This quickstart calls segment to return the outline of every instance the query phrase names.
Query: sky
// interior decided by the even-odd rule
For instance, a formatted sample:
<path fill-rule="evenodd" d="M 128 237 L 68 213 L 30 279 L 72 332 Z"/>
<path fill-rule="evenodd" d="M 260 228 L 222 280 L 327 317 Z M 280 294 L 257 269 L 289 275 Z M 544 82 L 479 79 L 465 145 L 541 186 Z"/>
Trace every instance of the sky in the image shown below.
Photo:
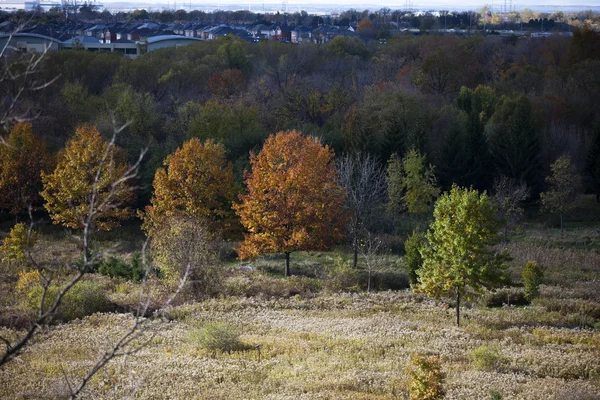
<path fill-rule="evenodd" d="M 103 3 L 109 7 L 118 3 L 120 7 L 136 7 L 157 10 L 176 8 L 210 10 L 219 9 L 249 9 L 255 12 L 285 10 L 285 0 L 211 0 L 207 1 L 191 0 L 95 0 L 99 3 Z M 291 12 L 302 10 L 310 11 L 323 10 L 337 11 L 352 8 L 360 10 L 368 9 L 375 10 L 385 7 L 392 9 L 406 9 L 406 0 L 369 0 L 365 1 L 355 0 L 287 0 L 287 9 Z M 600 12 L 600 0 L 513 0 L 512 5 L 516 11 L 526 8 L 530 8 L 536 11 L 550 12 L 555 10 L 574 11 L 592 9 Z M 479 9 L 485 4 L 492 6 L 494 10 L 499 11 L 504 8 L 504 0 L 465 0 L 461 1 L 439 0 L 410 0 L 412 10 L 472 10 Z M 510 6 L 510 0 L 506 0 L 506 4 Z"/>

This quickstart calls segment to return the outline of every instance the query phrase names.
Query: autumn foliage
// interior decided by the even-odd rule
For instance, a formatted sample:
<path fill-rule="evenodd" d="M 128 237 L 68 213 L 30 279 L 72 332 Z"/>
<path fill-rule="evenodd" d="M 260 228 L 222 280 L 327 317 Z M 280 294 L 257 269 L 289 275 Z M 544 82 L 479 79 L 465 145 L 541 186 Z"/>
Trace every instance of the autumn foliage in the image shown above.
<path fill-rule="evenodd" d="M 234 177 L 231 163 L 226 160 L 224 146 L 208 139 L 205 143 L 194 137 L 165 159 L 164 167 L 157 170 L 154 181 L 154 194 L 151 201 L 152 205 L 146 207 L 144 218 L 144 227 L 148 232 L 161 224 L 165 218 L 177 215 L 183 215 L 187 217 L 208 222 L 215 230 L 217 221 L 220 228 L 227 232 L 231 232 L 238 227 L 231 206 L 235 196 Z"/>
<path fill-rule="evenodd" d="M 238 252 L 240 259 L 250 258 L 265 253 L 285 253 L 289 261 L 289 253 L 298 250 L 311 250 L 324 249 L 336 242 L 342 236 L 344 225 L 343 210 L 344 192 L 337 182 L 333 161 L 334 153 L 328 146 L 323 146 L 318 139 L 305 136 L 300 132 L 293 130 L 272 135 L 267 139 L 261 152 L 257 155 L 251 154 L 252 173 L 246 175 L 247 194 L 240 196 L 241 203 L 234 206 L 247 232 Z"/>
<path fill-rule="evenodd" d="M 49 213 L 54 223 L 75 229 L 82 229 L 91 209 L 95 210 L 92 220 L 93 228 L 101 230 L 109 230 L 120 225 L 121 220 L 129 219 L 134 213 L 128 206 L 134 201 L 134 194 L 127 182 L 118 180 L 128 171 L 125 152 L 121 149 L 105 141 L 95 127 L 83 126 L 77 128 L 75 136 L 67 143 L 66 147 L 60 155 L 54 172 L 42 175 L 44 189 L 41 194 L 46 201 L 45 207 Z"/>
<path fill-rule="evenodd" d="M 31 205 L 39 205 L 41 198 L 39 194 L 42 188 L 41 172 L 48 166 L 49 160 L 45 142 L 35 136 L 32 131 L 31 123 L 18 123 L 12 129 L 6 141 L 6 145 L 0 145 L 0 209 L 5 209 L 16 215 L 25 210 Z"/>

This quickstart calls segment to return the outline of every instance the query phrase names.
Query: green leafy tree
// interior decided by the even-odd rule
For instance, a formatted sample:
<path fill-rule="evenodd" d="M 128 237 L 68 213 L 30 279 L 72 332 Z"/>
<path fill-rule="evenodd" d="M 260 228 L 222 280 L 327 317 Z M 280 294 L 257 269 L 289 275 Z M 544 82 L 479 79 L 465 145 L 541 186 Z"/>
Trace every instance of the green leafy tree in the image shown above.
<path fill-rule="evenodd" d="M 552 174 L 545 179 L 548 185 L 548 190 L 540 194 L 543 210 L 549 213 L 560 215 L 560 224 L 561 234 L 563 231 L 563 220 L 564 216 L 577 207 L 577 201 L 581 188 L 581 176 L 576 172 L 575 168 L 572 164 L 569 156 L 560 156 L 551 166 Z"/>
<path fill-rule="evenodd" d="M 388 169 L 389 205 L 388 210 L 392 212 L 399 210 L 402 204 L 406 207 L 407 211 L 412 214 L 426 214 L 430 209 L 431 205 L 438 195 L 440 191 L 436 183 L 436 179 L 431 165 L 427 166 L 426 161 L 426 156 L 413 149 L 408 152 L 404 158 L 400 161 L 397 155 L 393 155 L 388 164 Z"/>
<path fill-rule="evenodd" d="M 474 185 L 483 189 L 490 178 L 490 172 L 492 168 L 487 139 L 485 135 L 485 127 L 488 122 L 494 113 L 498 103 L 498 99 L 493 89 L 487 86 L 480 85 L 474 90 L 464 87 L 461 88 L 457 101 L 457 106 L 466 114 L 465 123 L 465 132 L 461 135 L 464 142 L 462 145 L 461 158 L 463 163 L 464 169 L 461 173 L 462 182 Z"/>
<path fill-rule="evenodd" d="M 515 98 L 504 97 L 501 105 L 494 114 L 487 127 L 486 131 L 490 145 L 490 152 L 499 173 L 515 180 L 524 182 L 539 194 L 540 178 L 542 169 L 540 160 L 541 150 L 539 131 L 539 122 L 530 100 L 524 95 Z"/>
<path fill-rule="evenodd" d="M 544 268 L 540 266 L 534 261 L 528 261 L 526 264 L 522 274 L 523 281 L 525 288 L 525 298 L 530 301 L 538 297 L 540 293 L 539 288 L 542 282 L 544 274 Z"/>
<path fill-rule="evenodd" d="M 456 296 L 456 322 L 460 327 L 460 304 L 461 298 L 481 291 L 483 287 L 489 287 L 502 282 L 504 278 L 506 255 L 497 253 L 490 247 L 499 242 L 498 230 L 500 226 L 496 216 L 496 210 L 491 200 L 484 191 L 481 195 L 475 189 L 466 189 L 453 186 L 450 191 L 443 194 L 437 201 L 434 208 L 434 220 L 425 236 L 429 244 L 422 249 L 423 265 L 417 272 L 421 283 L 418 290 L 436 298 L 451 294 Z"/>
<path fill-rule="evenodd" d="M 421 254 L 421 250 L 426 244 L 425 234 L 417 228 L 413 232 L 407 239 L 404 244 L 405 250 L 404 260 L 407 268 L 410 283 L 413 288 L 417 288 L 419 284 L 419 277 L 417 271 L 423 266 L 423 259 Z"/>

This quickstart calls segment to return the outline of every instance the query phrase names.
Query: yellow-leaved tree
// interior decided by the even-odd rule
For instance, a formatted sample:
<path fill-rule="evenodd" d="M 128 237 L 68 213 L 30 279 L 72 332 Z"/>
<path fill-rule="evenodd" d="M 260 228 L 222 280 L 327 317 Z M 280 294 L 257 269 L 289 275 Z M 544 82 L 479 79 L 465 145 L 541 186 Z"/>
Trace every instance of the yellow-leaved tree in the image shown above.
<path fill-rule="evenodd" d="M 235 180 L 231 163 L 226 160 L 224 146 L 209 139 L 203 143 L 198 138 L 193 138 L 166 158 L 164 164 L 166 168 L 161 168 L 156 171 L 153 185 L 154 191 L 150 206 L 146 207 L 144 215 L 144 229 L 150 234 L 152 229 L 161 225 L 165 219 L 176 215 L 183 216 L 208 223 L 209 228 L 227 233 L 239 232 L 239 225 L 232 209 L 232 204 L 236 195 Z"/>
<path fill-rule="evenodd" d="M 91 126 L 77 127 L 75 135 L 67 144 L 65 148 L 59 155 L 56 169 L 51 173 L 42 175 L 44 189 L 41 194 L 46 201 L 45 207 L 49 213 L 53 222 L 74 229 L 81 229 L 85 227 L 86 221 L 90 221 L 92 226 L 88 227 L 100 230 L 109 230 L 120 225 L 120 221 L 130 218 L 134 214 L 129 206 L 135 199 L 134 189 L 129 185 L 129 179 L 124 179 L 129 169 L 124 151 L 102 137 L 96 128 Z M 90 209 L 94 213 L 90 217 Z"/>
<path fill-rule="evenodd" d="M 333 150 L 321 144 L 318 139 L 305 136 L 300 132 L 294 130 L 289 132 L 280 132 L 269 137 L 258 155 L 251 154 L 250 161 L 253 171 L 246 175 L 247 194 L 240 196 L 241 202 L 234 207 L 247 231 L 238 251 L 240 259 L 252 258 L 265 253 L 284 253 L 286 257 L 285 275 L 289 276 L 290 272 L 289 261 L 290 253 L 297 250 L 314 250 L 325 249 L 341 238 L 345 224 L 344 199 L 344 192 L 337 182 L 333 160 L 334 156 Z"/>
<path fill-rule="evenodd" d="M 6 145 L 0 145 L 0 209 L 8 210 L 16 217 L 31 205 L 40 205 L 41 198 L 39 194 L 42 188 L 41 172 L 49 165 L 49 158 L 45 142 L 33 134 L 31 123 L 17 123 L 12 129 L 6 140 Z"/>

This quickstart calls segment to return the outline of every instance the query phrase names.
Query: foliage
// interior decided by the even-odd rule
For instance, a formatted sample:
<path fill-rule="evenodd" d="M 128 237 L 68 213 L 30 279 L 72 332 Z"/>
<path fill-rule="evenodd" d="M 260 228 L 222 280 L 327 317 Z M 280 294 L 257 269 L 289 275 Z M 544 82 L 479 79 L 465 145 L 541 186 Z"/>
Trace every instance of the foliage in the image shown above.
<path fill-rule="evenodd" d="M 490 152 L 499 173 L 520 182 L 524 182 L 535 191 L 539 189 L 541 170 L 541 149 L 539 133 L 539 124 L 538 117 L 531 102 L 525 95 L 515 97 L 503 97 L 499 106 L 487 126 L 486 131 L 490 147 Z"/>
<path fill-rule="evenodd" d="M 118 226 L 122 220 L 130 218 L 133 214 L 132 210 L 127 206 L 134 201 L 134 193 L 127 181 L 120 180 L 128 169 L 123 151 L 103 139 L 96 128 L 87 126 L 77 128 L 75 137 L 70 140 L 61 154 L 54 172 L 42 175 L 44 189 L 41 195 L 46 200 L 45 207 L 54 223 L 75 229 L 81 229 L 92 205 L 96 212 L 92 217 L 93 227 L 100 230 L 110 230 Z"/>
<path fill-rule="evenodd" d="M 49 166 L 50 160 L 45 141 L 33 135 L 31 123 L 17 123 L 12 129 L 6 140 L 5 144 L 0 143 L 0 209 L 8 210 L 15 216 L 24 211 L 30 206 L 37 207 L 41 201 L 39 193 L 42 188 L 41 172 Z"/>
<path fill-rule="evenodd" d="M 221 322 L 212 322 L 204 325 L 203 328 L 193 331 L 190 336 L 193 343 L 210 351 L 218 351 L 230 353 L 236 351 L 245 349 L 244 345 L 240 340 L 240 334 L 236 328 L 229 324 Z"/>
<path fill-rule="evenodd" d="M 41 281 L 41 277 L 40 273 L 37 269 L 28 270 L 20 271 L 18 275 L 18 280 L 16 285 L 16 289 L 21 292 L 28 292 L 34 287 L 39 285 Z"/>
<path fill-rule="evenodd" d="M 440 191 L 436 184 L 436 180 L 432 166 L 427 167 L 425 163 L 426 156 L 421 154 L 412 148 L 405 156 L 402 161 L 402 173 L 401 181 L 404 192 L 403 200 L 406 205 L 408 212 L 412 214 L 423 214 L 429 211 L 431 205 L 439 195 Z"/>
<path fill-rule="evenodd" d="M 417 272 L 421 283 L 418 290 L 437 298 L 444 295 L 453 294 L 457 296 L 457 324 L 459 320 L 460 297 L 469 294 L 469 290 L 480 293 L 483 287 L 489 287 L 502 282 L 504 278 L 504 268 L 505 255 L 497 253 L 490 247 L 498 242 L 498 231 L 499 225 L 495 215 L 496 211 L 491 200 L 485 192 L 480 195 L 475 189 L 465 189 L 453 186 L 450 192 L 444 193 L 435 204 L 434 213 L 434 220 L 425 236 L 430 244 L 422 249 L 423 265 Z"/>
<path fill-rule="evenodd" d="M 417 288 L 420 282 L 418 272 L 423 264 L 423 259 L 421 253 L 422 249 L 427 243 L 425 239 L 425 234 L 417 228 L 406 240 L 404 245 L 405 249 L 404 261 L 407 267 L 410 283 L 412 287 Z"/>
<path fill-rule="evenodd" d="M 142 262 L 141 255 L 139 252 L 135 252 L 132 257 L 130 262 L 114 256 L 110 256 L 102 260 L 98 268 L 98 272 L 99 274 L 115 278 L 117 277 L 135 281 L 139 281 L 143 279 L 145 273 L 145 269 Z"/>
<path fill-rule="evenodd" d="M 498 369 L 501 364 L 503 360 L 496 348 L 488 346 L 484 344 L 478 347 L 471 352 L 470 356 L 475 368 L 480 370 L 487 371 L 493 371 Z"/>
<path fill-rule="evenodd" d="M 176 281 L 188 274 L 187 278 L 197 293 L 203 295 L 209 294 L 214 291 L 218 281 L 217 273 L 215 266 L 217 259 L 215 247 L 213 240 L 213 234 L 208 225 L 201 220 L 190 217 L 173 215 L 162 220 L 160 225 L 155 226 L 150 237 L 153 259 L 162 275 L 168 280 Z"/>
<path fill-rule="evenodd" d="M 55 315 L 54 319 L 61 322 L 66 322 L 93 314 L 97 312 L 107 312 L 113 310 L 113 306 L 108 299 L 106 295 L 106 289 L 96 282 L 92 281 L 83 281 L 74 286 L 65 294 Z M 37 286 L 29 291 L 28 295 L 27 306 L 32 312 L 36 312 L 39 308 L 43 293 L 42 286 Z M 42 307 L 46 309 L 50 308 L 63 287 L 57 285 L 53 285 L 48 288 Z"/>
<path fill-rule="evenodd" d="M 204 143 L 194 137 L 166 158 L 164 165 L 167 169 L 161 168 L 157 170 L 154 181 L 154 194 L 151 200 L 152 205 L 146 207 L 144 216 L 144 228 L 151 236 L 153 228 L 161 226 L 163 219 L 177 215 L 181 215 L 194 219 L 206 221 L 211 229 L 220 230 L 231 233 L 236 229 L 236 222 L 231 207 L 236 191 L 234 185 L 234 178 L 231 163 L 226 160 L 224 146 L 209 139 Z"/>
<path fill-rule="evenodd" d="M 545 179 L 549 187 L 547 191 L 540 194 L 540 198 L 542 203 L 543 208 L 546 212 L 559 214 L 561 221 L 561 233 L 563 230 L 563 216 L 574 209 L 577 205 L 576 201 L 578 197 L 581 186 L 581 176 L 575 172 L 575 168 L 571 162 L 570 157 L 566 156 L 560 156 L 551 166 L 552 174 Z"/>
<path fill-rule="evenodd" d="M 325 288 L 332 292 L 358 291 L 358 271 L 354 268 L 350 262 L 344 261 L 340 258 L 336 258 L 333 266 L 326 271 L 325 282 L 324 281 Z"/>
<path fill-rule="evenodd" d="M 333 151 L 327 146 L 322 146 L 318 139 L 303 136 L 300 132 L 292 131 L 278 133 L 269 137 L 258 155 L 251 154 L 252 172 L 246 175 L 247 194 L 240 196 L 241 203 L 233 205 L 247 231 L 238 251 L 241 260 L 262 254 L 282 252 L 288 254 L 296 250 L 316 250 L 326 248 L 339 240 L 343 231 L 344 222 L 342 205 L 344 200 L 344 192 L 337 182 L 333 161 Z"/>
<path fill-rule="evenodd" d="M 23 223 L 18 223 L 11 228 L 8 237 L 5 238 L 0 246 L 0 254 L 2 262 L 16 261 L 26 263 L 27 261 L 27 251 L 35 246 L 37 239 L 37 235 L 34 234 L 30 235 L 28 227 Z"/>
<path fill-rule="evenodd" d="M 411 357 L 409 366 L 407 368 L 407 372 L 409 379 L 409 394 L 411 400 L 438 400 L 443 398 L 445 393 L 443 386 L 445 374 L 442 370 L 440 358 L 436 356 L 427 356 L 415 353 Z"/>
<path fill-rule="evenodd" d="M 543 280 L 545 268 L 539 266 L 536 262 L 532 261 L 528 261 L 525 265 L 522 275 L 523 281 L 525 288 L 525 295 L 526 299 L 530 301 L 538 297 L 540 293 L 539 287 Z"/>

